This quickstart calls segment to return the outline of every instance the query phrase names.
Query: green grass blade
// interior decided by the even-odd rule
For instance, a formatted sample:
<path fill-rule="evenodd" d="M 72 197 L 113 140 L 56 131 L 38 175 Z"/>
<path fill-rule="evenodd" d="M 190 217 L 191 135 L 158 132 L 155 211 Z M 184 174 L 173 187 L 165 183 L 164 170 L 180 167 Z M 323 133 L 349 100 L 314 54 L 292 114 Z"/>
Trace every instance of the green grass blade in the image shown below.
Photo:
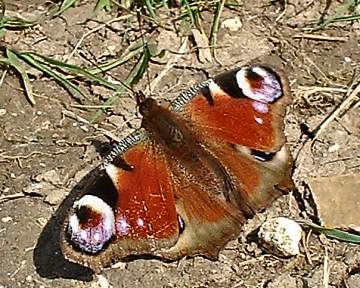
<path fill-rule="evenodd" d="M 328 237 L 336 239 L 341 241 L 354 243 L 359 244 L 360 244 L 360 235 L 342 231 L 337 229 L 325 228 L 308 221 L 304 221 L 298 220 L 300 221 L 296 221 L 302 226 L 307 227 L 313 230 L 323 234 L 327 236 Z"/>
<path fill-rule="evenodd" d="M 27 73 L 26 72 L 25 68 L 22 67 L 21 62 L 17 55 L 10 50 L 11 49 L 6 49 L 6 55 L 8 59 L 9 63 L 13 68 L 17 70 L 20 75 L 21 78 L 24 85 L 25 91 L 28 98 L 28 99 L 32 105 L 36 105 L 36 102 L 33 95 L 31 83 Z"/>
<path fill-rule="evenodd" d="M 148 51 L 147 46 L 141 57 L 134 68 L 133 68 L 128 77 L 129 78 L 131 79 L 131 85 L 137 83 L 142 76 L 146 70 L 148 66 L 151 55 L 149 49 Z"/>
<path fill-rule="evenodd" d="M 136 65 L 129 74 L 125 81 L 123 82 L 124 84 L 117 91 L 115 95 L 110 98 L 104 103 L 104 107 L 108 107 L 113 105 L 119 98 L 119 95 L 123 94 L 127 90 L 126 86 L 130 86 L 135 84 L 142 76 L 147 68 L 150 57 L 149 51 L 145 49 L 144 52 L 140 58 Z M 105 111 L 105 109 L 99 109 L 95 114 L 89 122 L 94 123 Z"/>
<path fill-rule="evenodd" d="M 59 11 L 53 16 L 57 16 L 61 14 L 67 10 L 79 0 L 64 0 L 61 5 Z"/>
<path fill-rule="evenodd" d="M 190 18 L 192 26 L 196 26 L 196 15 L 195 15 L 193 10 L 188 0 L 183 0 L 182 3 L 183 7 L 184 5 L 187 12 L 184 16 L 186 15 L 187 16 Z"/>
<path fill-rule="evenodd" d="M 4 37 L 6 32 L 6 29 L 4 28 L 0 28 L 0 39 Z"/>
<path fill-rule="evenodd" d="M 29 20 L 23 19 L 16 17 L 6 17 L 6 16 L 2 18 L 0 22 L 0 29 L 6 28 L 7 29 L 23 29 L 34 26 L 35 25 L 38 23 L 39 19 L 41 16 L 35 20 L 31 21 Z"/>
<path fill-rule="evenodd" d="M 360 14 L 357 14 L 348 16 L 343 16 L 337 17 L 332 19 L 332 23 L 337 22 L 354 21 L 360 20 Z"/>
<path fill-rule="evenodd" d="M 99 12 L 104 10 L 106 11 L 110 11 L 111 9 L 111 0 L 98 0 L 94 10 L 95 14 Z"/>
<path fill-rule="evenodd" d="M 43 73 L 53 78 L 66 88 L 76 99 L 81 100 L 82 97 L 87 98 L 87 97 L 77 86 L 67 79 L 61 74 L 57 72 L 54 71 L 49 67 L 40 62 L 31 55 L 31 53 L 23 52 L 25 53 L 17 53 L 18 57 L 22 59 L 30 65 L 41 71 Z"/>
<path fill-rule="evenodd" d="M 323 28 L 327 26 L 328 24 L 341 21 L 340 19 L 345 16 L 344 15 L 345 13 L 353 8 L 359 4 L 355 3 L 358 1 L 351 0 L 347 0 L 337 8 L 335 14 L 331 16 L 324 20 L 324 22 L 319 25 L 319 28 Z"/>
<path fill-rule="evenodd" d="M 156 24 L 158 20 L 158 18 L 155 12 L 156 8 L 153 1 L 149 0 L 146 0 L 144 1 L 150 17 Z"/>
<path fill-rule="evenodd" d="M 52 65 L 57 67 L 60 69 L 65 70 L 65 72 L 69 73 L 69 72 L 74 74 L 77 76 L 82 76 L 87 79 L 97 83 L 106 87 L 113 90 L 117 90 L 119 87 L 119 85 L 114 84 L 102 78 L 91 73 L 86 70 L 79 67 L 75 65 L 70 64 L 54 59 L 35 53 L 28 52 L 27 55 L 29 55 L 35 59 L 39 62 L 41 62 L 46 65 Z"/>
<path fill-rule="evenodd" d="M 217 4 L 211 28 L 210 37 L 210 42 L 211 48 L 210 46 L 211 53 L 214 58 L 216 58 L 215 51 L 216 51 L 217 35 L 220 25 L 220 20 L 222 11 L 224 7 L 225 1 L 226 0 L 220 0 Z"/>
<path fill-rule="evenodd" d="M 125 51 L 119 58 L 119 59 L 114 60 L 98 66 L 92 69 L 87 69 L 88 72 L 92 74 L 104 73 L 105 72 L 112 69 L 125 63 L 131 59 L 135 56 L 139 54 L 143 49 L 143 47 L 141 46 L 133 50 L 127 51 L 129 52 Z"/>

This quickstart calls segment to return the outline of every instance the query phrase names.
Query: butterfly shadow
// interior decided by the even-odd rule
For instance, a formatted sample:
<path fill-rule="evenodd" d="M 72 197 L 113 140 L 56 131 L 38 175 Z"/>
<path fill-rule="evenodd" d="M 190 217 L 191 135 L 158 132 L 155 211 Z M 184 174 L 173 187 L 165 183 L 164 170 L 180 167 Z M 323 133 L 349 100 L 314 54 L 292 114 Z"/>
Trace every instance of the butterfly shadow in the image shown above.
<path fill-rule="evenodd" d="M 60 244 L 61 238 L 60 233 L 63 228 L 64 222 L 74 202 L 85 194 L 96 194 L 96 192 L 105 189 L 113 189 L 113 186 L 109 177 L 98 167 L 97 167 L 84 176 L 78 184 L 73 188 L 69 194 L 63 201 L 45 226 L 40 235 L 34 251 L 33 258 L 37 273 L 42 277 L 50 279 L 59 278 L 74 279 L 84 281 L 91 281 L 94 273 L 91 269 L 85 267 L 71 262 L 65 259 L 61 251 Z"/>

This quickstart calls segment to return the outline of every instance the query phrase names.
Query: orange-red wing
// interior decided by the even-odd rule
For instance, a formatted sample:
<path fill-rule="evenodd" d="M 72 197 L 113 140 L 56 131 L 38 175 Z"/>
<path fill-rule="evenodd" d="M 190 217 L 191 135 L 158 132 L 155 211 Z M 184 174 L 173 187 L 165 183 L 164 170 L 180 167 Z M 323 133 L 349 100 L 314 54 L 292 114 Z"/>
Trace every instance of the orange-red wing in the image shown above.
<path fill-rule="evenodd" d="M 244 95 L 243 91 L 239 88 L 236 79 L 236 73 L 240 70 L 238 69 L 226 73 L 215 78 L 208 87 L 201 89 L 199 93 L 188 101 L 181 109 L 195 130 L 202 134 L 204 138 L 208 138 L 215 139 L 229 143 L 241 145 L 252 149 L 269 152 L 277 151 L 285 143 L 283 118 L 285 113 L 286 105 L 289 101 L 290 96 L 288 84 L 286 77 L 274 70 L 268 70 L 275 75 L 274 77 L 279 84 L 277 93 L 281 92 L 274 101 L 266 103 L 262 103 Z M 251 83 L 256 88 L 256 83 Z M 182 102 L 180 98 L 176 100 Z"/>
<path fill-rule="evenodd" d="M 165 247 L 173 244 L 177 240 L 178 228 L 177 214 L 175 208 L 174 189 L 168 165 L 164 157 L 156 151 L 156 148 L 149 142 L 144 142 L 127 151 L 122 156 L 126 163 L 133 167 L 130 171 L 119 169 L 115 170 L 114 182 L 119 194 L 116 216 L 116 233 L 118 241 L 124 241 L 124 239 L 139 240 L 151 239 L 151 245 L 155 248 Z M 151 247 L 147 247 L 146 250 L 151 249 Z"/>
<path fill-rule="evenodd" d="M 98 272 L 103 268 L 130 255 L 147 254 L 153 254 L 157 250 L 171 248 L 179 238 L 179 224 L 175 204 L 174 184 L 165 158 L 149 140 L 144 140 L 129 148 L 125 147 L 121 154 L 122 160 L 118 166 L 107 164 L 106 171 L 114 185 L 114 192 L 102 190 L 102 186 L 97 188 L 95 201 L 86 195 L 81 198 L 77 203 L 86 205 L 91 204 L 88 210 L 93 212 L 88 214 L 80 213 L 76 214 L 80 220 L 88 225 L 97 225 L 90 232 L 80 225 L 89 235 L 84 239 L 80 239 L 78 246 L 65 239 L 68 232 L 72 217 L 65 224 L 63 234 L 62 249 L 65 256 L 69 259 L 89 267 Z M 114 232 L 110 240 L 100 238 L 106 245 L 91 247 L 99 237 L 95 237 L 94 232 L 103 235 L 104 227 L 108 227 L 108 211 L 101 210 L 97 213 L 97 209 L 101 208 L 107 204 L 91 203 L 91 201 L 96 202 L 104 201 L 111 206 L 115 221 Z M 82 218 L 96 216 L 98 221 L 92 221 Z M 117 197 L 108 197 L 111 193 Z M 74 225 L 75 231 L 79 226 Z M 82 236 L 81 232 L 78 238 Z"/>
<path fill-rule="evenodd" d="M 198 136 L 202 145 L 210 152 L 225 169 L 231 177 L 233 185 L 227 191 L 223 191 L 232 203 L 236 204 L 247 217 L 251 217 L 257 211 L 267 206 L 284 191 L 288 191 L 294 187 L 291 180 L 292 164 L 290 153 L 285 147 L 284 118 L 286 107 L 290 100 L 290 95 L 287 77 L 282 73 L 265 66 L 252 65 L 246 68 L 242 68 L 227 72 L 197 87 L 197 92 L 184 93 L 175 100 L 175 110 L 180 112 L 186 119 Z"/>
<path fill-rule="evenodd" d="M 286 146 L 284 146 L 277 152 L 272 155 L 272 158 L 265 161 L 258 160 L 246 150 L 239 150 L 235 149 L 231 146 L 221 143 L 208 143 L 214 156 L 219 160 L 231 176 L 235 187 L 230 191 L 229 196 L 230 201 L 237 204 L 246 217 L 252 217 L 254 213 L 270 205 L 276 198 L 285 193 L 287 193 L 295 187 L 291 179 L 292 169 L 292 158 Z"/>
<path fill-rule="evenodd" d="M 203 255 L 211 259 L 216 259 L 220 250 L 225 246 L 227 242 L 237 237 L 242 228 L 245 219 L 242 213 L 238 208 L 222 198 L 219 191 L 219 195 L 210 192 L 205 186 L 194 180 L 194 175 L 183 174 L 180 167 L 174 167 L 173 172 L 177 175 L 173 175 L 176 179 L 174 188 L 177 212 L 181 220 L 183 226 L 177 242 L 172 248 L 156 251 L 156 255 L 172 260 L 187 256 Z"/>

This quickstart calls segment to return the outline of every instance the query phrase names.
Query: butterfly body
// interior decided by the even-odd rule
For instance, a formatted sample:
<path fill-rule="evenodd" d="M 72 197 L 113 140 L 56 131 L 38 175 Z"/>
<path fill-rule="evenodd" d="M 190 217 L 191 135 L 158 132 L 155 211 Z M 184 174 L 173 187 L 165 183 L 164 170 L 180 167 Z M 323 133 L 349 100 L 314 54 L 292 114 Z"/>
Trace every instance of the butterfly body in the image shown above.
<path fill-rule="evenodd" d="M 113 183 L 114 191 L 97 191 L 95 196 L 86 195 L 74 203 L 73 210 L 64 225 L 62 244 L 63 253 L 68 258 L 98 271 L 116 261 L 132 255 L 143 255 L 148 254 L 172 260 L 186 256 L 203 255 L 214 260 L 227 242 L 238 235 L 244 222 L 255 213 L 269 205 L 274 199 L 292 188 L 291 173 L 291 157 L 285 145 L 283 122 L 286 105 L 289 101 L 288 81 L 271 67 L 255 65 L 231 71 L 209 80 L 181 95 L 168 108 L 151 98 L 138 98 L 139 110 L 143 118 L 141 132 L 137 131 L 119 143 L 104 165 L 105 177 L 109 177 Z M 113 193 L 113 198 L 105 195 Z"/>

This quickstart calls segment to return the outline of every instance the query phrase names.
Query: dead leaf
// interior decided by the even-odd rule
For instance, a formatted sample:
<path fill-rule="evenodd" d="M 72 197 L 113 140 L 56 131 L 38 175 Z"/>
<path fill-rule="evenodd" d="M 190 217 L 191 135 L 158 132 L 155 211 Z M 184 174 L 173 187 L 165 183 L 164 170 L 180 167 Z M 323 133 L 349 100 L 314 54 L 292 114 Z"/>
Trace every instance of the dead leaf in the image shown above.
<path fill-rule="evenodd" d="M 209 41 L 207 37 L 204 33 L 202 33 L 197 29 L 193 29 L 191 30 L 194 38 L 194 40 L 198 48 L 198 54 L 199 60 L 201 63 L 212 62 L 212 58 L 210 49 L 209 45 Z"/>

